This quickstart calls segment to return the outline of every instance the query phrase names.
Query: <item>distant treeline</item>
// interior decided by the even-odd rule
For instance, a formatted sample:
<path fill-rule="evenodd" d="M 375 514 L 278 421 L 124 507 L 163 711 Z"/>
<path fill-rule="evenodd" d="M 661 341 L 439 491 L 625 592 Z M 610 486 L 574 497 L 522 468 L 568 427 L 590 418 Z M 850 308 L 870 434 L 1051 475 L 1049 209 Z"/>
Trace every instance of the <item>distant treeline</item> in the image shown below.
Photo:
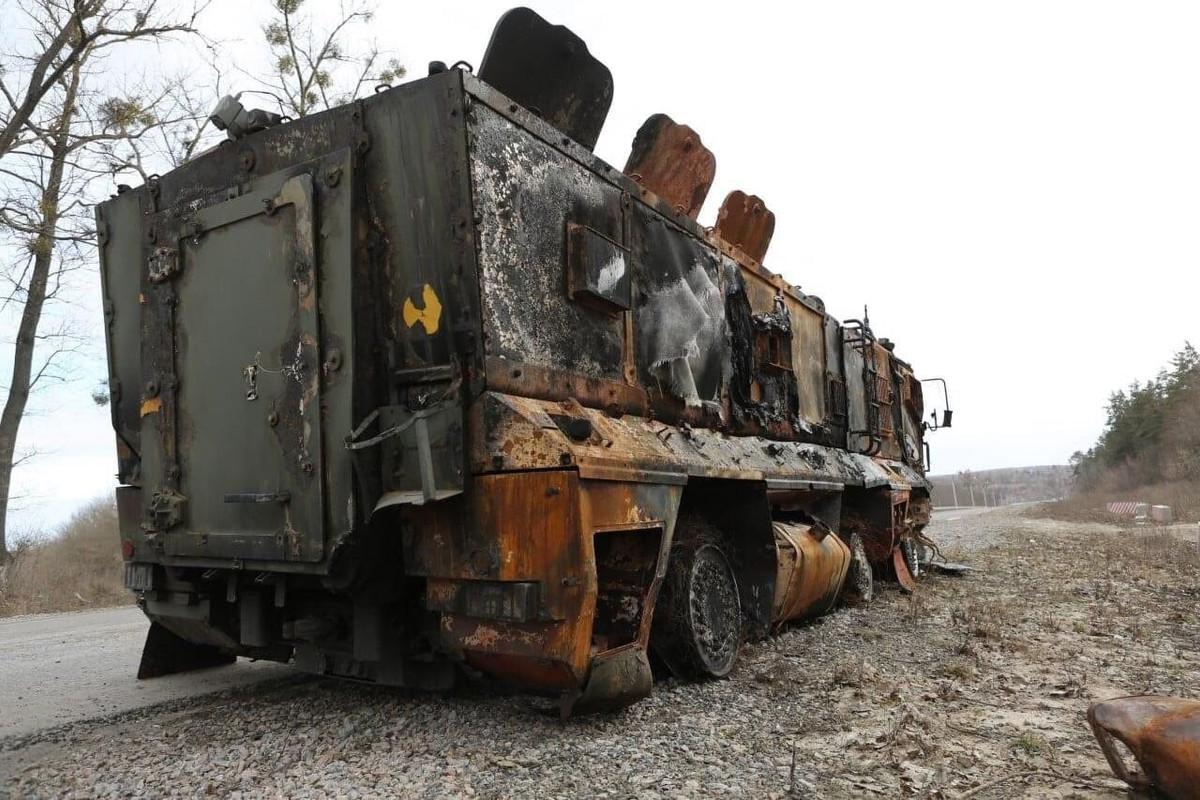
<path fill-rule="evenodd" d="M 1129 489 L 1161 483 L 1200 481 L 1200 353 L 1188 342 L 1154 378 L 1144 383 L 1135 382 L 1126 390 L 1114 392 L 1109 398 L 1106 424 L 1095 446 L 1085 452 L 1076 452 L 1070 460 L 1080 489 Z"/>
<path fill-rule="evenodd" d="M 934 506 L 989 506 L 1058 499 L 1067 494 L 1073 479 L 1071 467 L 1064 465 L 1041 465 L 1012 468 L 1002 468 L 978 471 L 965 470 L 957 473 L 928 476 L 933 488 Z"/>

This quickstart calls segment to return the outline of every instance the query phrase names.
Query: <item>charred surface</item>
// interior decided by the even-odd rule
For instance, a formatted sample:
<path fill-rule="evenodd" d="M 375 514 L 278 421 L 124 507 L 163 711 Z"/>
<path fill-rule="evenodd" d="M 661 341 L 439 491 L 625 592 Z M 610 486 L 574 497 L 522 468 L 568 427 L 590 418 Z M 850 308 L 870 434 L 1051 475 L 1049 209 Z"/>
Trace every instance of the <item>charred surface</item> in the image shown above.
<path fill-rule="evenodd" d="M 316 673 L 389 684 L 445 688 L 463 664 L 514 684 L 561 695 L 564 712 L 630 703 L 650 691 L 649 649 L 660 648 L 680 672 L 718 676 L 732 670 L 739 642 L 832 607 L 852 567 L 859 597 L 869 595 L 871 569 L 904 564 L 929 519 L 920 382 L 865 319 L 840 323 L 814 298 L 763 267 L 775 217 L 754 195 L 732 192 L 711 231 L 694 220 L 714 179 L 715 161 L 695 130 L 654 114 L 638 132 L 624 174 L 590 153 L 611 101 L 612 78 L 575 35 L 519 8 L 501 20 L 477 78 L 458 66 L 339 108 L 241 136 L 98 209 L 122 544 L 127 582 L 159 629 L 187 644 L 151 648 L 150 672 L 202 661 L 210 651 L 284 660 Z"/>

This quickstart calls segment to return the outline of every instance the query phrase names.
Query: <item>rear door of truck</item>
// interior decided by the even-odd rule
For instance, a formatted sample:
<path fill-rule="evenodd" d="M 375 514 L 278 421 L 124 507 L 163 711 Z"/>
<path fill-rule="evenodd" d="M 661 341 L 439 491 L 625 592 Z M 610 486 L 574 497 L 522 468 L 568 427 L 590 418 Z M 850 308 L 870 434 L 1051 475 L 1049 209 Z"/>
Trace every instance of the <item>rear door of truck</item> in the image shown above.
<path fill-rule="evenodd" d="M 349 430 L 351 376 L 348 357 L 349 322 L 351 259 L 351 159 L 347 149 L 320 159 L 237 184 L 219 198 L 153 213 L 139 281 L 141 386 L 139 400 L 141 477 L 146 528 L 168 558 L 277 562 L 316 562 L 325 556 L 331 474 L 348 469 L 334 430 Z M 114 276 L 106 273 L 106 289 L 113 291 Z"/>

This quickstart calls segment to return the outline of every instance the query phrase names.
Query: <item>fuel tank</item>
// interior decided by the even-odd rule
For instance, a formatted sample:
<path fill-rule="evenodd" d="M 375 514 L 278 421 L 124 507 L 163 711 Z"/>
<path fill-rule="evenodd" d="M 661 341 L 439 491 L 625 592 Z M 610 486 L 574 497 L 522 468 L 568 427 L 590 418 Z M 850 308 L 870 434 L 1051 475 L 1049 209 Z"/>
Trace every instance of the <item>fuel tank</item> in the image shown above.
<path fill-rule="evenodd" d="M 819 531 L 810 525 L 781 522 L 773 522 L 777 569 L 774 602 L 774 626 L 779 627 L 788 622 L 818 615 L 830 609 L 834 604 L 847 575 L 850 562 L 850 550 L 838 536 L 826 530 Z"/>

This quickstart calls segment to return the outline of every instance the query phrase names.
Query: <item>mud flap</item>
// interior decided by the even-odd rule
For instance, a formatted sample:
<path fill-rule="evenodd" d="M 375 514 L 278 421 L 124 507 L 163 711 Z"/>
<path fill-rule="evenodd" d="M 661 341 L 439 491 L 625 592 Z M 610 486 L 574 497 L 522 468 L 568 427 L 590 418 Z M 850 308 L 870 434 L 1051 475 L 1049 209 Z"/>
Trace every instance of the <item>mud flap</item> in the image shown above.
<path fill-rule="evenodd" d="M 916 591 L 917 585 L 915 580 L 911 573 L 901 548 L 897 546 L 892 549 L 892 562 L 897 580 L 902 589 L 906 592 L 911 593 Z"/>
<path fill-rule="evenodd" d="M 588 680 L 582 691 L 564 693 L 560 703 L 560 712 L 563 720 L 574 714 L 583 714 L 615 710 L 649 696 L 653 681 L 651 669 L 646 651 L 642 647 L 635 646 L 598 655 L 593 660 Z"/>
<path fill-rule="evenodd" d="M 236 656 L 213 646 L 192 643 L 178 636 L 157 622 L 152 622 L 147 637 L 137 675 L 138 680 L 235 663 Z"/>

